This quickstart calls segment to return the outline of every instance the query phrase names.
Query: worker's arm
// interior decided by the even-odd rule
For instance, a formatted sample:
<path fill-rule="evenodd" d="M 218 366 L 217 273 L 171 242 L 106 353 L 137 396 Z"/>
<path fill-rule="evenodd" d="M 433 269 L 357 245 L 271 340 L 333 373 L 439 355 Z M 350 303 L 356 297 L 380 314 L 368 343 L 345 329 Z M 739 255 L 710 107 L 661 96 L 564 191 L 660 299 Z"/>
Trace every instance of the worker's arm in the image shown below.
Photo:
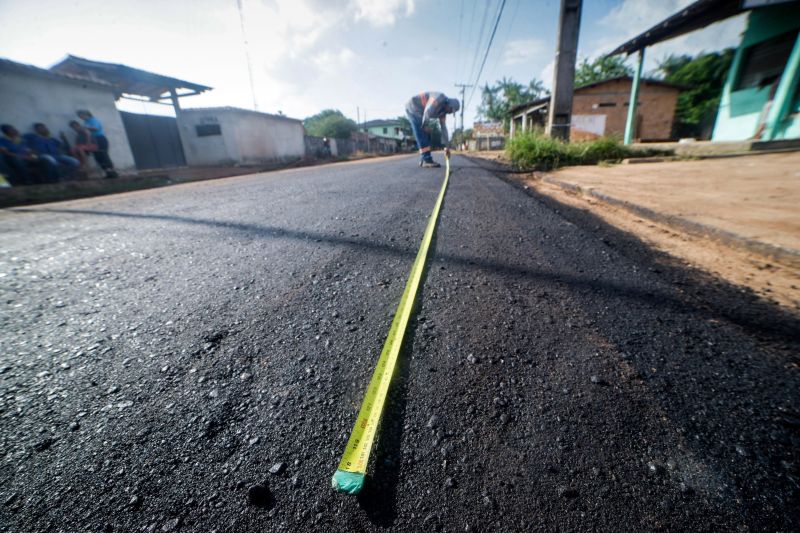
<path fill-rule="evenodd" d="M 449 147 L 449 135 L 446 122 L 446 116 L 441 116 L 439 120 L 441 132 L 441 139 L 442 143 L 445 147 Z"/>
<path fill-rule="evenodd" d="M 423 125 L 427 124 L 429 120 L 439 118 L 441 109 L 446 100 L 443 94 L 437 94 L 436 96 L 429 99 L 424 109 L 422 120 Z"/>

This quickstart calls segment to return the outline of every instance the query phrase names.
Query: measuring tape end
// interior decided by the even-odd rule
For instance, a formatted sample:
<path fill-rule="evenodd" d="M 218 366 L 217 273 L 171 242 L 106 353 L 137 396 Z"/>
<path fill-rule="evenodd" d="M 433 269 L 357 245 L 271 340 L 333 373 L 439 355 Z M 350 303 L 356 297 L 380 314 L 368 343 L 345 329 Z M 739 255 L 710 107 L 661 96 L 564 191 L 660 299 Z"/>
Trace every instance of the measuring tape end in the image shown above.
<path fill-rule="evenodd" d="M 364 473 L 356 473 L 339 470 L 337 470 L 334 475 L 331 482 L 333 490 L 340 493 L 355 495 L 361 491 L 364 485 L 365 477 Z"/>

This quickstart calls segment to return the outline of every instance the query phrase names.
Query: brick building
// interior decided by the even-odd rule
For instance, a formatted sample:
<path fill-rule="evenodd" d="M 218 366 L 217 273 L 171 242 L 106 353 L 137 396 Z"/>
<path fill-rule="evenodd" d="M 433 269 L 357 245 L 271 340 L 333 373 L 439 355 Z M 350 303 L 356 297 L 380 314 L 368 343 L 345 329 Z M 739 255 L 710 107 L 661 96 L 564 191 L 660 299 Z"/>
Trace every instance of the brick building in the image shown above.
<path fill-rule="evenodd" d="M 570 140 L 584 140 L 603 136 L 622 137 L 624 133 L 632 81 L 631 77 L 618 77 L 587 85 L 574 89 Z M 675 110 L 681 87 L 667 82 L 647 79 L 641 81 L 637 109 L 634 137 L 642 141 L 659 141 L 671 139 Z M 517 132 L 535 129 L 544 130 L 549 102 L 547 97 L 511 109 L 511 137 Z"/>

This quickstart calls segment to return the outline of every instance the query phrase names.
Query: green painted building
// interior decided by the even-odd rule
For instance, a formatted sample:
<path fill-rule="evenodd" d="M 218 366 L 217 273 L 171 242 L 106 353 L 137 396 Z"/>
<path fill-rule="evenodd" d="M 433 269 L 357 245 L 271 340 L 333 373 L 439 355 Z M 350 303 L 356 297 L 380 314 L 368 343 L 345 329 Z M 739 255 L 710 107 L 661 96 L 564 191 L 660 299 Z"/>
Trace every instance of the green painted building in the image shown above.
<path fill-rule="evenodd" d="M 411 136 L 411 130 L 405 129 L 405 125 L 402 121 L 395 119 L 390 119 L 386 120 L 372 120 L 363 124 L 361 130 L 373 135 L 380 137 L 389 138 L 402 141 Z"/>
<path fill-rule="evenodd" d="M 738 141 L 752 139 L 766 141 L 800 139 L 800 0 L 698 0 L 640 35 L 619 46 L 610 55 L 638 53 L 638 66 L 631 92 L 631 102 L 636 102 L 646 47 L 704 28 L 711 24 L 746 12 L 748 16 L 746 29 L 734 57 L 722 95 L 712 137 L 712 141 Z M 626 144 L 631 142 L 636 106 L 631 105 L 625 135 Z"/>
<path fill-rule="evenodd" d="M 800 14 L 800 1 L 782 4 L 770 5 L 752 10 L 748 16 L 747 26 L 735 55 L 722 96 L 712 139 L 721 141 L 750 139 L 758 135 L 761 140 L 779 140 L 800 138 Z"/>

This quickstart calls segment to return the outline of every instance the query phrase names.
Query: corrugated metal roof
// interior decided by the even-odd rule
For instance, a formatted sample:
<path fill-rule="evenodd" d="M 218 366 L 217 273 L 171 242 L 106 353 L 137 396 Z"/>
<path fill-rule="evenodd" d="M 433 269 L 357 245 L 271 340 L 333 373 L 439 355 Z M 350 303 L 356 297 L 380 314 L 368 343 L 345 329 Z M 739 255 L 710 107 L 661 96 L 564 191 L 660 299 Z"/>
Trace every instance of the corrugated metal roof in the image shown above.
<path fill-rule="evenodd" d="M 0 70 L 19 72 L 25 74 L 47 78 L 59 81 L 64 81 L 75 82 L 83 84 L 89 84 L 113 91 L 113 86 L 106 82 L 75 75 L 58 73 L 28 64 L 21 63 L 4 58 L 0 58 Z"/>
<path fill-rule="evenodd" d="M 70 55 L 63 60 L 49 69 L 55 73 L 80 76 L 92 79 L 105 81 L 115 87 L 119 93 L 144 96 L 153 100 L 169 98 L 163 95 L 171 90 L 186 89 L 194 92 L 189 94 L 198 94 L 212 89 L 210 87 L 150 72 L 125 65 L 95 61 Z"/>
<path fill-rule="evenodd" d="M 713 23 L 729 18 L 749 9 L 744 6 L 743 0 L 698 0 L 637 36 L 624 43 L 607 55 L 612 56 L 624 53 L 629 54 L 636 52 L 646 47 L 705 27 Z"/>

